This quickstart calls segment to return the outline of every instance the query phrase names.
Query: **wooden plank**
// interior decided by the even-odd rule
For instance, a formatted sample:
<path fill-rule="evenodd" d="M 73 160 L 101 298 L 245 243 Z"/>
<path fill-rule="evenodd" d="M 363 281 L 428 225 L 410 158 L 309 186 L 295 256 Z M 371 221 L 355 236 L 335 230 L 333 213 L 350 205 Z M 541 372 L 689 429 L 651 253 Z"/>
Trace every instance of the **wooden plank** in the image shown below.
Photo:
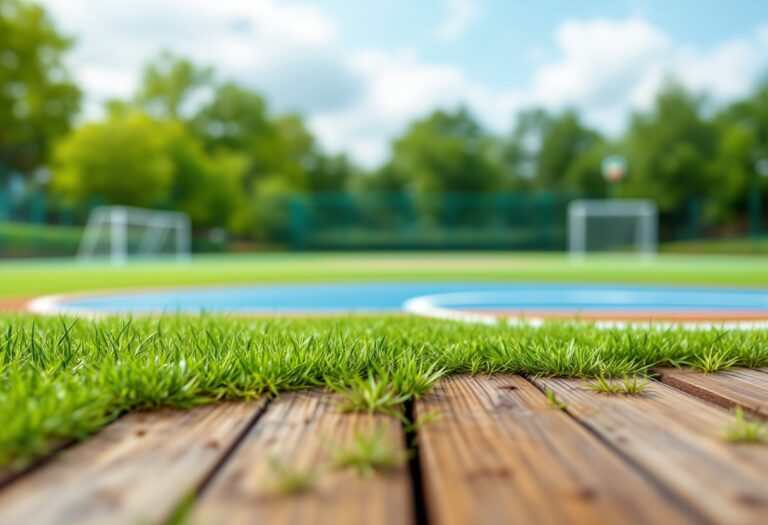
<path fill-rule="evenodd" d="M 709 374 L 687 369 L 682 370 L 668 368 L 656 370 L 662 382 L 690 394 L 726 408 L 731 408 L 737 405 L 742 406 L 744 410 L 763 418 L 768 418 L 768 375 L 760 370 L 738 369 Z"/>
<path fill-rule="evenodd" d="M 347 446 L 354 440 L 355 432 L 368 435 L 378 430 L 384 434 L 388 443 L 404 455 L 405 449 L 401 423 L 393 417 L 352 413 L 340 413 L 337 396 L 317 391 L 286 393 L 271 403 L 267 411 L 253 427 L 237 450 L 203 493 L 191 517 L 191 522 L 203 525 L 215 523 L 242 524 L 266 523 L 273 524 L 291 523 L 376 524 L 407 524 L 412 522 L 415 514 L 412 498 L 412 488 L 406 462 L 392 471 L 378 472 L 367 478 L 333 466 L 339 446 Z M 290 494 L 279 489 L 279 478 L 273 465 L 275 459 L 292 470 L 315 472 L 314 484 L 306 493 Z"/>
<path fill-rule="evenodd" d="M 418 447 L 429 522 L 440 525 L 514 523 L 687 523 L 697 519 L 640 475 L 566 413 L 548 406 L 545 396 L 527 380 L 517 376 L 474 376 L 443 379 L 430 394 L 416 404 L 417 418 L 436 411 L 438 419 L 419 430 Z"/>
<path fill-rule="evenodd" d="M 727 443 L 720 435 L 722 429 L 733 422 L 733 416 L 725 411 L 658 382 L 652 381 L 644 394 L 633 396 L 608 396 L 587 389 L 588 381 L 573 379 L 543 379 L 537 381 L 540 385 L 551 389 L 567 404 L 569 412 L 589 427 L 648 474 L 657 479 L 670 491 L 710 520 L 722 523 L 764 523 L 768 512 L 768 447 L 764 445 Z"/>
<path fill-rule="evenodd" d="M 188 410 L 164 410 L 126 415 L 87 441 L 65 451 L 59 456 L 12 483 L 0 492 L 0 524 L 111 524 L 159 523 L 166 520 L 183 497 L 198 488 L 247 428 L 263 406 L 264 400 L 247 403 L 210 405 Z"/>
<path fill-rule="evenodd" d="M 0 468 L 0 491 L 7 484 L 11 483 L 20 476 L 42 465 L 53 457 L 58 453 L 76 442 L 73 440 L 68 440 L 60 439 L 52 442 L 48 445 L 48 449 L 45 455 L 22 466 L 9 466 Z"/>

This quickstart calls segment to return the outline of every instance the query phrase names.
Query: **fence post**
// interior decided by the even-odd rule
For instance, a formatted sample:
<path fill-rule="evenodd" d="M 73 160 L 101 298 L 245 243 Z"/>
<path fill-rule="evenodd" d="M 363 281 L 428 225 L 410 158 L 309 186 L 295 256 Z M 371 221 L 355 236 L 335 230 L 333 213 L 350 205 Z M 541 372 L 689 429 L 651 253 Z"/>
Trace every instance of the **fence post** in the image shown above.
<path fill-rule="evenodd" d="M 306 232 L 306 207 L 299 196 L 294 195 L 289 198 L 288 202 L 289 206 L 291 231 L 291 242 L 293 250 L 300 250 L 304 248 Z"/>

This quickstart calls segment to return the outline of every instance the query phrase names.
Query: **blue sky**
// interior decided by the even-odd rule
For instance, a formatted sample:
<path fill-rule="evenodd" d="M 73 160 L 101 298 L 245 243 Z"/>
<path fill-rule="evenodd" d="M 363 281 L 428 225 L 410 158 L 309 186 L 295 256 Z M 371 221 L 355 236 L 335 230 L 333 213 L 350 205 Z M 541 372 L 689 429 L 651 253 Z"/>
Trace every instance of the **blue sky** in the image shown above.
<path fill-rule="evenodd" d="M 535 65 L 532 54 L 554 55 L 556 50 L 552 40 L 553 31 L 561 23 L 568 20 L 577 20 L 641 18 L 647 20 L 682 43 L 708 48 L 755 31 L 768 21 L 768 0 L 588 0 L 478 0 L 454 3 L 471 6 L 455 38 L 436 38 L 434 29 L 451 16 L 451 2 L 440 0 L 381 0 L 370 2 L 343 0 L 321 0 L 316 3 L 338 22 L 344 44 L 350 47 L 375 47 L 392 48 L 406 45 L 416 48 L 426 60 L 461 64 L 466 72 L 481 81 L 499 84 L 523 85 Z M 373 17 L 377 21 L 373 24 L 367 22 Z"/>
<path fill-rule="evenodd" d="M 84 119 L 98 118 L 104 98 L 129 95 L 135 88 L 142 64 L 164 48 L 216 67 L 220 77 L 237 80 L 265 93 L 274 111 L 301 111 L 323 145 L 331 151 L 347 151 L 362 164 L 374 166 L 386 156 L 390 139 L 403 131 L 407 123 L 437 107 L 467 106 L 494 133 L 508 132 L 518 111 L 537 104 L 555 111 L 568 107 L 579 110 L 588 123 L 614 135 L 623 129 L 629 112 L 647 110 L 664 79 L 672 75 L 692 90 L 710 93 L 713 106 L 743 95 L 768 71 L 768 0 L 592 0 L 501 1 L 497 0 L 111 0 L 39 0 L 49 7 L 61 28 L 79 38 L 71 66 L 88 94 Z"/>

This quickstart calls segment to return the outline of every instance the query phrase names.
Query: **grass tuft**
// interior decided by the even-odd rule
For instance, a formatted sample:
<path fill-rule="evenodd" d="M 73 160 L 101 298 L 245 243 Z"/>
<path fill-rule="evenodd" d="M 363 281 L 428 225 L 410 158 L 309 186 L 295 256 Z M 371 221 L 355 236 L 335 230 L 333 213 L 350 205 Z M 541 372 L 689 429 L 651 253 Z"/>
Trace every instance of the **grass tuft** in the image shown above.
<path fill-rule="evenodd" d="M 639 395 L 645 392 L 649 383 L 647 378 L 642 378 L 637 375 L 625 375 L 623 380 L 613 380 L 602 377 L 596 378 L 596 382 L 588 385 L 591 390 L 610 395 Z"/>
<path fill-rule="evenodd" d="M 739 356 L 730 354 L 725 348 L 710 348 L 700 354 L 695 356 L 689 363 L 693 368 L 706 373 L 714 373 L 720 371 L 726 370 L 735 366 L 739 363 Z"/>
<path fill-rule="evenodd" d="M 402 465 L 407 459 L 407 455 L 391 443 L 384 428 L 378 427 L 371 433 L 367 435 L 359 432 L 355 432 L 352 443 L 348 446 L 337 446 L 334 464 L 337 468 L 343 468 L 348 469 L 360 476 L 370 477 L 377 471 L 385 471 L 394 469 Z"/>
<path fill-rule="evenodd" d="M 738 443 L 754 443 L 763 442 L 767 439 L 766 432 L 766 424 L 758 420 L 751 421 L 747 419 L 741 406 L 736 406 L 734 411 L 735 419 L 733 423 L 725 428 L 721 429 L 721 434 L 726 441 Z"/>
<path fill-rule="evenodd" d="M 564 410 L 567 408 L 567 404 L 559 400 L 556 395 L 555 392 L 548 388 L 546 388 L 545 393 L 547 401 L 549 407 L 558 410 Z"/>
<path fill-rule="evenodd" d="M 310 491 L 314 486 L 316 477 L 315 472 L 311 470 L 296 469 L 287 465 L 275 456 L 270 457 L 270 467 L 276 478 L 276 486 L 279 492 L 286 495 L 304 493 Z"/>

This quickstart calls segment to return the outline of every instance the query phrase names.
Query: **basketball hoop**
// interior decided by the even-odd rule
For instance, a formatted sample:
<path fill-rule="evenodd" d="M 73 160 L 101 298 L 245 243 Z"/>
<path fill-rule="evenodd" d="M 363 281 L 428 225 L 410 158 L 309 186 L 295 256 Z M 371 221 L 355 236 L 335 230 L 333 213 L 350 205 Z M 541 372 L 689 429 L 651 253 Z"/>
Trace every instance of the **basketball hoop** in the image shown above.
<path fill-rule="evenodd" d="M 602 162 L 602 173 L 605 180 L 610 183 L 618 183 L 625 177 L 627 169 L 627 163 L 624 157 L 617 155 L 613 155 L 605 158 Z"/>

